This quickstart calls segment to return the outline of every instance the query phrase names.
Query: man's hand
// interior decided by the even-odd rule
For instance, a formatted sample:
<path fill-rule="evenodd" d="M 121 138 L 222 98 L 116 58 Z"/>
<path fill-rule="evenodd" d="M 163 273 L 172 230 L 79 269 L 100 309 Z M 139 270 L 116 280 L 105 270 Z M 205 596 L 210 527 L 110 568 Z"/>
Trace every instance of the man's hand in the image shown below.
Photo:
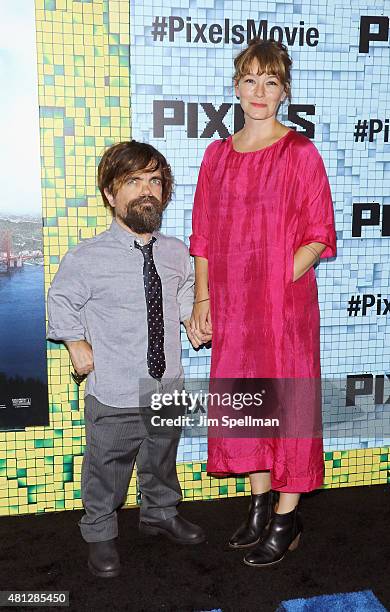
<path fill-rule="evenodd" d="M 194 331 L 191 327 L 190 323 L 190 319 L 183 322 L 184 326 L 185 326 L 188 338 L 195 349 L 208 342 L 212 339 L 212 334 L 201 334 L 200 332 Z"/>
<path fill-rule="evenodd" d="M 85 340 L 78 341 L 70 341 L 65 343 L 68 349 L 71 360 L 76 373 L 80 375 L 88 375 L 94 368 L 93 354 L 91 345 Z"/>

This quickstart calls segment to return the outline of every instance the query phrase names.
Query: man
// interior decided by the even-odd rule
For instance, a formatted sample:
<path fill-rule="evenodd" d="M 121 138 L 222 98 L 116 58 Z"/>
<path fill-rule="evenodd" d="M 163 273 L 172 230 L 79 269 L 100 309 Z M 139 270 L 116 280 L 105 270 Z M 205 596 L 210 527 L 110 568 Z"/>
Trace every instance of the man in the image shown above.
<path fill-rule="evenodd" d="M 174 541 L 185 544 L 198 544 L 206 539 L 203 530 L 178 515 L 177 505 L 182 497 L 176 471 L 178 436 L 164 437 L 149 430 L 141 410 L 146 388 L 161 393 L 182 381 L 180 322 L 185 325 L 189 338 L 195 348 L 211 338 L 191 332 L 189 325 L 193 302 L 194 277 L 187 248 L 182 241 L 159 233 L 163 213 L 172 195 L 173 178 L 165 157 L 152 146 L 134 141 L 113 145 L 104 154 L 98 167 L 98 185 L 105 205 L 110 207 L 114 217 L 110 229 L 91 239 L 83 241 L 64 256 L 48 294 L 48 338 L 66 343 L 78 381 L 86 376 L 85 403 L 86 446 L 82 469 L 82 496 L 85 512 L 79 524 L 83 538 L 89 543 L 88 569 L 96 576 L 115 577 L 120 573 L 120 562 L 116 546 L 118 531 L 116 510 L 124 502 L 135 461 L 142 498 L 139 527 L 141 532 L 153 535 L 162 534 Z"/>

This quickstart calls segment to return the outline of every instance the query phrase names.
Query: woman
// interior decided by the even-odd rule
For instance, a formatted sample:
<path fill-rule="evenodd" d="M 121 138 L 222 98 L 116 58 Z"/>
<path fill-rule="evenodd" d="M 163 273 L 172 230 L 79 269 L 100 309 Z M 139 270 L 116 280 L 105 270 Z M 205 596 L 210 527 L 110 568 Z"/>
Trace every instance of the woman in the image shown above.
<path fill-rule="evenodd" d="M 320 381 L 319 312 L 314 265 L 322 258 L 334 256 L 336 251 L 334 219 L 330 188 L 321 156 L 309 139 L 280 123 L 276 117 L 280 104 L 291 97 L 291 60 L 285 46 L 272 40 L 261 40 L 256 38 L 235 59 L 234 88 L 244 113 L 244 129 L 226 139 L 212 142 L 206 149 L 200 171 L 195 197 L 190 252 L 195 258 L 195 300 L 191 322 L 193 334 L 213 333 L 210 378 L 263 378 Z M 233 535 L 229 543 L 234 549 L 253 547 L 244 557 L 244 563 L 253 566 L 264 566 L 279 562 L 288 550 L 297 546 L 302 528 L 300 516 L 297 511 L 300 494 L 320 487 L 323 483 L 323 450 L 321 436 L 314 437 L 314 425 L 313 436 L 268 438 L 209 438 L 208 472 L 222 474 L 249 473 L 252 494 L 248 518 Z M 315 409 L 320 410 L 320 403 L 313 399 L 308 417 L 310 422 L 316 422 Z M 286 398 L 288 415 L 300 414 L 299 405 L 291 406 Z M 280 492 L 276 512 L 272 503 L 272 490 Z"/>

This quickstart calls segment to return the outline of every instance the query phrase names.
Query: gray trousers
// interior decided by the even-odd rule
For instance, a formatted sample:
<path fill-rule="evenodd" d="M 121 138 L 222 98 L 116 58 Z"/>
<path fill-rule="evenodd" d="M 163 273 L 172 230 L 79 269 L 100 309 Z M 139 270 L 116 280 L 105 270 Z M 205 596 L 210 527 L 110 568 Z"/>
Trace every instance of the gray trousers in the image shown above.
<path fill-rule="evenodd" d="M 95 397 L 88 395 L 85 399 L 85 417 L 86 447 L 83 459 L 81 479 L 81 492 L 85 513 L 79 522 L 82 536 L 87 542 L 106 541 L 118 536 L 117 510 L 125 501 L 134 465 L 136 462 L 139 485 L 142 496 L 140 519 L 153 523 L 173 517 L 177 514 L 177 505 L 182 498 L 181 490 L 176 471 L 176 458 L 179 439 L 149 435 L 139 411 L 133 408 L 118 408 L 107 406 L 99 402 Z"/>

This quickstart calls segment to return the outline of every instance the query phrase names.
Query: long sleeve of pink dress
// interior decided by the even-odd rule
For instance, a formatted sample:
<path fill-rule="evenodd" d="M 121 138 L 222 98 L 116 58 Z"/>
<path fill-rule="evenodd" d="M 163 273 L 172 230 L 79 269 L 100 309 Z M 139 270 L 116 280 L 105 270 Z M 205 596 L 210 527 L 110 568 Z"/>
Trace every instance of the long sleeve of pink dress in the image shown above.
<path fill-rule="evenodd" d="M 213 329 L 210 379 L 241 378 L 320 379 L 320 322 L 316 279 L 313 267 L 297 281 L 293 281 L 293 255 L 301 245 L 317 242 L 327 245 L 320 258 L 336 256 L 336 242 L 333 208 L 330 187 L 322 159 L 314 144 L 306 137 L 291 130 L 275 143 L 259 151 L 242 153 L 234 150 L 231 137 L 211 143 L 205 152 L 196 189 L 193 211 L 193 229 L 190 241 L 190 254 L 208 259 L 211 316 Z M 243 473 L 270 469 L 273 488 L 285 492 L 301 492 L 313 490 L 323 484 L 323 449 L 321 436 L 300 438 L 241 438 L 217 436 L 209 438 L 207 470 L 212 473 Z M 299 406 L 285 399 L 286 410 L 303 418 Z M 320 400 L 313 403 L 309 410 L 321 412 Z M 307 419 L 318 422 L 310 413 Z"/>

